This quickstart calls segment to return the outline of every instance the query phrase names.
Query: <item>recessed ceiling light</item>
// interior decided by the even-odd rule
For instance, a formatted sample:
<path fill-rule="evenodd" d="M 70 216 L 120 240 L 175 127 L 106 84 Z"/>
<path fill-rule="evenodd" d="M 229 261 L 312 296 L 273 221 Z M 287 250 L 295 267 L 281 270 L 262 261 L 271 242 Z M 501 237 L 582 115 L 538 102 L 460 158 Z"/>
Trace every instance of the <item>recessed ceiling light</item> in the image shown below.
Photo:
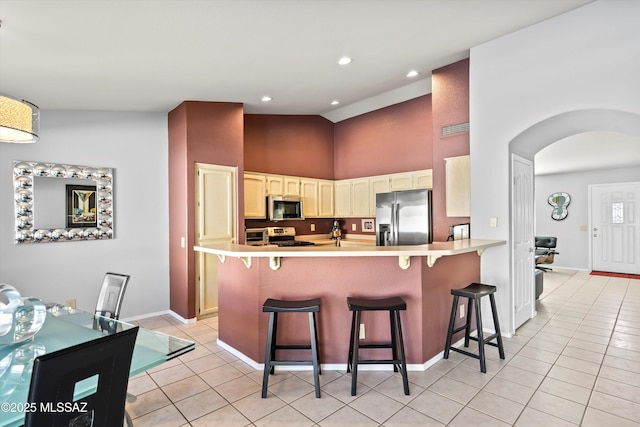
<path fill-rule="evenodd" d="M 406 75 L 406 77 L 415 77 L 419 75 L 419 72 L 415 70 L 413 70 L 409 71 Z"/>
<path fill-rule="evenodd" d="M 336 100 L 333 100 L 331 103 L 331 105 L 335 105 L 333 106 L 340 104 L 340 101 Z"/>
<path fill-rule="evenodd" d="M 265 102 L 269 102 L 273 99 L 269 96 L 266 95 L 261 98 L 261 101 Z"/>
<path fill-rule="evenodd" d="M 343 57 L 339 59 L 338 62 L 339 65 L 345 65 L 349 64 L 352 60 L 351 58 L 347 57 Z"/>

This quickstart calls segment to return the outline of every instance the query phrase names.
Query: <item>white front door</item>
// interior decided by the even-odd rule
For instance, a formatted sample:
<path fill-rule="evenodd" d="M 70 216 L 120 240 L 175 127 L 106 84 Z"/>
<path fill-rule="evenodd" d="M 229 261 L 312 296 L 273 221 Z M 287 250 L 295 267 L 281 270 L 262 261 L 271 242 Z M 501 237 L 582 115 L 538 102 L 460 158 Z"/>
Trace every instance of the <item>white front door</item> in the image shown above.
<path fill-rule="evenodd" d="M 592 261 L 592 270 L 597 271 L 636 274 L 640 274 L 640 183 L 621 183 L 617 184 L 590 185 L 590 209 Z"/>
<path fill-rule="evenodd" d="M 533 168 L 532 162 L 514 154 L 512 158 L 512 175 L 513 179 L 512 196 L 512 209 L 513 263 L 512 267 L 513 275 L 513 292 L 514 322 L 513 331 L 529 319 L 535 316 L 534 257 L 534 201 Z"/>
<path fill-rule="evenodd" d="M 196 209 L 196 234 L 195 239 L 196 245 L 205 245 L 209 243 L 236 243 L 236 237 L 236 168 L 223 166 L 196 163 L 195 173 Z M 216 313 L 218 309 L 218 297 L 217 274 L 218 259 L 216 255 L 196 252 L 196 284 L 198 288 L 196 293 L 198 317 Z"/>

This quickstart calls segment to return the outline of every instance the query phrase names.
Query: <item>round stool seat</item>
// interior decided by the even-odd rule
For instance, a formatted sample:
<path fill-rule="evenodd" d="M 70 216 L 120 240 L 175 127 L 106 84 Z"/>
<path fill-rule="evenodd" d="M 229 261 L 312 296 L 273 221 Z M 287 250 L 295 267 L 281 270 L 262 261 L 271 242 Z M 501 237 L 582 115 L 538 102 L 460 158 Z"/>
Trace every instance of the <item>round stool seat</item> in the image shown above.
<path fill-rule="evenodd" d="M 450 294 L 468 298 L 478 299 L 491 294 L 495 293 L 496 287 L 492 285 L 488 285 L 477 283 L 472 283 L 464 288 L 458 289 L 452 289 Z"/>
<path fill-rule="evenodd" d="M 350 311 L 374 311 L 381 310 L 385 311 L 394 310 L 406 310 L 406 303 L 401 297 L 394 297 L 379 299 L 371 299 L 348 297 L 347 302 Z"/>
<path fill-rule="evenodd" d="M 263 305 L 263 312 L 319 312 L 320 308 L 320 299 L 318 298 L 306 300 L 281 300 L 268 298 Z"/>

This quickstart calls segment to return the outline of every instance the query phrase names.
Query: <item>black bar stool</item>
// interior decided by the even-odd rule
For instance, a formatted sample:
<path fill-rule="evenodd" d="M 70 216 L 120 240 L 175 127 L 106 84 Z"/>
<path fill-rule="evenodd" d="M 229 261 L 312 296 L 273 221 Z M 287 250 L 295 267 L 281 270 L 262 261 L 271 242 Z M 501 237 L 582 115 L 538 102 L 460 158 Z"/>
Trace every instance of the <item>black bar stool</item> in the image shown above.
<path fill-rule="evenodd" d="M 321 372 L 319 360 L 319 352 L 317 326 L 315 313 L 319 312 L 320 308 L 320 298 L 315 299 L 290 301 L 273 299 L 267 299 L 263 305 L 263 312 L 269 312 L 269 322 L 266 346 L 263 382 L 262 391 L 262 398 L 266 398 L 268 385 L 269 374 L 273 374 L 275 365 L 309 365 L 313 366 L 316 398 L 320 397 L 319 375 Z M 277 327 L 278 313 L 295 313 L 298 312 L 309 312 L 310 344 L 294 345 L 277 345 Z M 275 358 L 276 350 L 298 350 L 301 349 L 311 349 L 312 360 L 280 361 Z"/>
<path fill-rule="evenodd" d="M 473 283 L 464 288 L 451 290 L 451 294 L 454 296 L 449 326 L 444 353 L 444 359 L 448 359 L 450 349 L 451 350 L 479 359 L 481 372 L 486 374 L 486 367 L 484 346 L 485 344 L 498 347 L 500 358 L 505 359 L 504 351 L 498 318 L 494 295 L 496 288 L 495 286 L 476 283 Z M 481 298 L 485 296 L 489 296 L 493 319 L 496 332 L 488 337 L 484 337 L 482 325 L 481 304 Z M 469 347 L 469 340 L 473 340 L 478 342 L 478 355 L 465 350 L 451 346 L 453 334 L 465 329 L 465 336 L 464 347 Z M 459 297 L 464 297 L 468 298 L 468 309 L 465 324 L 457 328 L 454 327 Z M 470 336 L 472 315 L 474 305 L 476 310 L 476 319 L 477 337 Z M 497 339 L 497 344 L 489 341 Z"/>
<path fill-rule="evenodd" d="M 347 372 L 352 372 L 352 378 L 351 395 L 356 396 L 357 378 L 357 370 L 359 364 L 393 364 L 394 372 L 400 372 L 403 378 L 404 394 L 409 396 L 409 388 L 403 339 L 399 310 L 406 310 L 406 303 L 401 297 L 394 297 L 382 299 L 369 299 L 348 297 L 347 302 L 349 310 L 353 312 L 350 339 L 350 344 L 347 365 Z M 361 320 L 361 315 L 363 311 L 389 311 L 390 321 L 391 343 L 367 344 L 360 344 L 359 339 L 359 327 Z M 392 349 L 392 359 L 370 360 L 363 360 L 359 359 L 359 348 L 377 348 L 382 349 L 387 348 Z"/>

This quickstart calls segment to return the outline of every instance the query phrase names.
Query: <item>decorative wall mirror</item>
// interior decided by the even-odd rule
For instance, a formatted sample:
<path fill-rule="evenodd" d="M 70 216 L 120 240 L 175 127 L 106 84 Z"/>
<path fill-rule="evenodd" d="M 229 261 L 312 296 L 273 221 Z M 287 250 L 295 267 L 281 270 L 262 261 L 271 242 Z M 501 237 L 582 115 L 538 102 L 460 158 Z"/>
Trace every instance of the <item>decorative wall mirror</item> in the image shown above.
<path fill-rule="evenodd" d="M 108 239 L 113 238 L 113 174 L 111 168 L 18 161 L 13 161 L 13 174 L 15 205 L 16 244 L 27 243 Z"/>

